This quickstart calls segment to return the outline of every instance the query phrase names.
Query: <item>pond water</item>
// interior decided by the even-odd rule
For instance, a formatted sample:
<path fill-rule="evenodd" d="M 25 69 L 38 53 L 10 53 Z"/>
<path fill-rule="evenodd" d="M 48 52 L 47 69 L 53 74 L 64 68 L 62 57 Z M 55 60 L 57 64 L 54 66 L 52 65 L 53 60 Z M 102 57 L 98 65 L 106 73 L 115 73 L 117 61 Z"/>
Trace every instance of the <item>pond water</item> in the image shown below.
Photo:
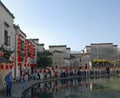
<path fill-rule="evenodd" d="M 90 79 L 82 78 L 66 79 L 51 81 L 40 83 L 32 87 L 28 90 L 23 93 L 23 98 L 120 98 L 120 78 L 112 77 L 105 77 L 101 78 Z"/>

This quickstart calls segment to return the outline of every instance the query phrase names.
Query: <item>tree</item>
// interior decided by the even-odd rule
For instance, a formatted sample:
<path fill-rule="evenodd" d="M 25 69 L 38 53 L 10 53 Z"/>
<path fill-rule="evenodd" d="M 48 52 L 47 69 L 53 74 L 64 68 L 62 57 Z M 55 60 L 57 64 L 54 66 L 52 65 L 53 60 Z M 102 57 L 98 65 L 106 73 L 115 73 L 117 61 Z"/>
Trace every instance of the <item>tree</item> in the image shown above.
<path fill-rule="evenodd" d="M 37 60 L 37 62 L 38 66 L 36 67 L 46 68 L 48 66 L 52 66 L 52 61 L 51 57 L 50 57 L 43 53 L 38 53 Z"/>
<path fill-rule="evenodd" d="M 94 60 L 96 59 L 92 60 L 92 64 L 95 68 L 96 65 L 96 67 L 103 66 L 110 66 L 111 65 L 109 61 L 107 60 L 101 59 L 103 60 Z"/>
<path fill-rule="evenodd" d="M 111 63 L 116 67 L 120 67 L 120 59 L 115 59 L 117 60 L 112 60 Z"/>

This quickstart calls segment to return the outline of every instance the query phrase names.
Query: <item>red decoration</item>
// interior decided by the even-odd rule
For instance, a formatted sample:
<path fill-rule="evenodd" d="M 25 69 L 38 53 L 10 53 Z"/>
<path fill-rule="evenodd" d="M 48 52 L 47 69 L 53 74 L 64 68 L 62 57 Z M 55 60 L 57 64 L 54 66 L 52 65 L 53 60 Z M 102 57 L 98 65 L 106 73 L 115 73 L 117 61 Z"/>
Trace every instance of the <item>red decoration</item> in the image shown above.
<path fill-rule="evenodd" d="M 4 53 L 0 52 L 0 56 L 3 56 L 3 54 Z"/>
<path fill-rule="evenodd" d="M 7 64 L 6 67 L 7 71 L 9 67 Z"/>
<path fill-rule="evenodd" d="M 23 65 L 26 67 L 26 64 Z"/>
<path fill-rule="evenodd" d="M 83 71 L 85 68 L 85 66 L 82 66 Z"/>
<path fill-rule="evenodd" d="M 31 68 L 33 65 L 34 64 L 30 64 Z"/>
<path fill-rule="evenodd" d="M 29 64 L 26 65 L 29 66 Z"/>
<path fill-rule="evenodd" d="M 12 69 L 12 66 L 10 66 L 10 69 Z"/>
<path fill-rule="evenodd" d="M 14 56 L 12 56 L 12 60 L 14 60 Z"/>
<path fill-rule="evenodd" d="M 20 41 L 18 41 L 18 45 L 20 45 Z"/>
<path fill-rule="evenodd" d="M 1 69 L 4 69 L 4 64 L 1 64 Z"/>
<path fill-rule="evenodd" d="M 21 40 L 19 36 L 18 39 L 19 42 Z"/>
<path fill-rule="evenodd" d="M 22 35 L 19 33 L 18 36 L 19 37 Z"/>
<path fill-rule="evenodd" d="M 20 45 L 16 46 L 19 48 L 17 49 L 20 49 Z"/>
<path fill-rule="evenodd" d="M 13 62 L 10 66 L 14 66 Z"/>
<path fill-rule="evenodd" d="M 12 67 L 14 66 L 10 65 L 10 69 L 12 69 Z"/>
<path fill-rule="evenodd" d="M 20 63 L 18 63 L 18 66 L 20 66 Z"/>
<path fill-rule="evenodd" d="M 14 65 L 12 63 L 10 66 L 10 69 L 12 69 Z"/>
<path fill-rule="evenodd" d="M 85 69 L 87 69 L 87 66 L 85 66 Z"/>
<path fill-rule="evenodd" d="M 17 50 L 20 52 L 20 49 Z"/>

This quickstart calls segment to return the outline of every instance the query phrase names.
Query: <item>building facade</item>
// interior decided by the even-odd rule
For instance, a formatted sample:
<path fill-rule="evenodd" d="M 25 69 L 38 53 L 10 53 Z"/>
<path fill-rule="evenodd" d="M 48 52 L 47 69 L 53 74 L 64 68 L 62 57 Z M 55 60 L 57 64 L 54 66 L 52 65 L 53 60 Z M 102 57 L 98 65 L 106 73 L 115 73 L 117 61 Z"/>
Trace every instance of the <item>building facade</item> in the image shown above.
<path fill-rule="evenodd" d="M 58 66 L 58 68 L 61 66 L 66 66 L 70 65 L 70 48 L 66 48 L 68 47 L 65 45 L 52 45 L 54 46 L 49 46 L 49 51 L 53 53 L 53 66 Z"/>
<path fill-rule="evenodd" d="M 44 52 L 45 51 L 44 44 L 38 44 L 38 52 Z"/>
<path fill-rule="evenodd" d="M 14 23 L 14 18 L 15 18 L 11 12 L 7 9 L 1 1 L 0 2 L 0 89 L 3 89 L 5 87 L 5 83 L 4 78 L 6 74 L 10 71 L 13 71 L 13 75 L 14 74 L 14 70 L 15 60 L 14 62 L 15 54 L 15 38 L 16 34 L 13 23 Z"/>
<path fill-rule="evenodd" d="M 37 62 L 35 61 L 37 57 L 37 44 L 33 40 L 25 38 L 27 37 L 25 33 L 21 30 L 19 26 L 14 24 L 14 18 L 15 18 L 12 13 L 8 10 L 4 4 L 0 1 L 0 90 L 4 88 L 5 86 L 5 78 L 6 74 L 10 71 L 12 71 L 12 75 L 15 80 L 18 78 L 20 78 L 24 70 L 25 71 L 29 71 L 27 72 L 31 73 L 31 67 L 36 66 Z"/>
<path fill-rule="evenodd" d="M 108 61 L 117 59 L 118 50 L 118 46 L 117 45 L 113 45 L 113 43 L 94 43 L 89 46 L 86 46 L 82 51 L 83 57 L 82 55 L 81 60 L 83 65 L 86 64 L 84 65 L 89 65 L 89 62 L 92 60 L 108 60 Z"/>

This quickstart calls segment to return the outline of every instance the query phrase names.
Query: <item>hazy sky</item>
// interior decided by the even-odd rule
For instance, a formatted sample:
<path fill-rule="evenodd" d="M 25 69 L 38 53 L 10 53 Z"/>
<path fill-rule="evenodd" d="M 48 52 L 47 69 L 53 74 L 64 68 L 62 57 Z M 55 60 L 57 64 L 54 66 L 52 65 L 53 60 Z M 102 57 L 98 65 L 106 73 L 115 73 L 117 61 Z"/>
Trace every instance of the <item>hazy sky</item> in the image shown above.
<path fill-rule="evenodd" d="M 66 45 L 71 48 L 71 50 L 79 51 L 85 47 L 86 45 L 90 45 L 92 43 L 112 43 L 116 45 L 120 46 L 120 0 L 1 0 L 8 9 L 14 14 L 15 18 L 15 24 L 19 24 L 19 25 L 21 29 L 28 37 L 29 38 L 39 38 L 39 43 L 44 43 L 46 48 L 47 50 L 49 45 Z"/>

